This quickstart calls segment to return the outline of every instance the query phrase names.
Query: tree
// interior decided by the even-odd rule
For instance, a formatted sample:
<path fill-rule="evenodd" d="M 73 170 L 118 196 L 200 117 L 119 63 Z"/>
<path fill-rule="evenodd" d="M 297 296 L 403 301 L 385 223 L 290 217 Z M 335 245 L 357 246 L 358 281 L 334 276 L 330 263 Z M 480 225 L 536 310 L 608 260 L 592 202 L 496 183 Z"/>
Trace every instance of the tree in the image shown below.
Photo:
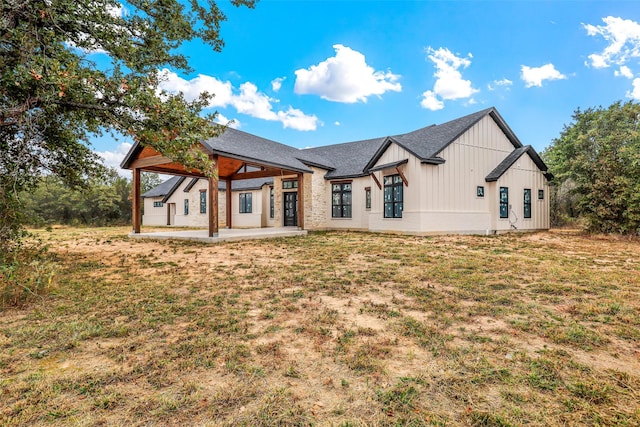
<path fill-rule="evenodd" d="M 565 215 L 571 213 L 583 221 L 588 231 L 597 232 L 631 234 L 640 234 L 640 104 L 632 102 L 616 102 L 606 109 L 602 108 L 590 108 L 584 111 L 579 109 L 574 112 L 572 123 L 565 126 L 559 138 L 554 139 L 551 145 L 542 155 L 556 179 L 556 193 L 553 206 Z"/>
<path fill-rule="evenodd" d="M 154 188 L 162 183 L 162 179 L 160 177 L 157 173 L 152 173 L 146 172 L 141 174 L 141 192 L 144 193 Z"/>
<path fill-rule="evenodd" d="M 187 58 L 177 50 L 184 43 L 198 38 L 218 52 L 223 46 L 219 24 L 226 18 L 213 0 L 127 0 L 126 7 L 117 0 L 3 0 L 0 4 L 0 253 L 7 251 L 22 232 L 23 218 L 19 193 L 34 188 L 44 173 L 56 176 L 67 185 L 80 186 L 104 171 L 97 156 L 90 148 L 91 135 L 113 132 L 126 135 L 193 169 L 209 171 L 211 166 L 205 155 L 195 148 L 200 140 L 220 134 L 224 127 L 213 124 L 212 117 L 199 115 L 209 99 L 208 93 L 189 103 L 181 94 L 173 95 L 158 91 L 161 66 L 189 72 Z M 90 54 L 100 51 L 107 54 L 107 65 L 98 65 Z M 253 7 L 255 0 L 232 0 L 233 5 Z"/>

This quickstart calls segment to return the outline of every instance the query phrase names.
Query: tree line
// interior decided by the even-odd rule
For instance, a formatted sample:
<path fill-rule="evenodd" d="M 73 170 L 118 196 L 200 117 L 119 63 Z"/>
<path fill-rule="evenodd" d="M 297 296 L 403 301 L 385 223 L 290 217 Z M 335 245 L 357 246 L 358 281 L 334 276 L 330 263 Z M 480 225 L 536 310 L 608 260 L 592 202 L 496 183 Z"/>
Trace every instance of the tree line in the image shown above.
<path fill-rule="evenodd" d="M 121 176 L 113 169 L 109 169 L 102 176 L 90 178 L 84 187 L 69 187 L 58 176 L 48 175 L 42 178 L 38 184 L 32 191 L 22 193 L 20 197 L 23 204 L 26 223 L 32 226 L 41 227 L 56 224 L 70 225 L 97 226 L 120 225 L 130 224 L 132 215 L 132 183 L 131 179 Z M 141 188 L 142 194 L 161 183 L 161 177 L 155 173 L 141 173 Z"/>
<path fill-rule="evenodd" d="M 589 232 L 600 233 L 615 233 L 629 235 L 640 235 L 640 104 L 630 101 L 625 103 L 618 101 L 606 108 L 597 107 L 574 111 L 571 124 L 565 125 L 558 138 L 553 140 L 542 156 L 554 176 L 551 203 L 551 221 L 554 226 L 571 225 L 578 226 Z"/>

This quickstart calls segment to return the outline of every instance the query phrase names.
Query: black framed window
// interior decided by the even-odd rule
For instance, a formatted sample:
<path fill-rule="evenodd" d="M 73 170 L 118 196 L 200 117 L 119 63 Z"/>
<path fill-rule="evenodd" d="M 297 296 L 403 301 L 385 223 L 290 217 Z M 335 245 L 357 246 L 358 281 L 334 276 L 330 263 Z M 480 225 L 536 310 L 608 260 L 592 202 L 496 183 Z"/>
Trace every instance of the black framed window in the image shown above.
<path fill-rule="evenodd" d="M 370 187 L 366 187 L 365 190 L 365 208 L 367 209 L 371 209 L 371 189 Z"/>
<path fill-rule="evenodd" d="M 524 189 L 524 209 L 523 214 L 524 212 L 524 218 L 531 218 L 531 189 Z"/>
<path fill-rule="evenodd" d="M 509 211 L 508 188 L 509 187 L 500 187 L 500 208 L 499 206 L 500 214 L 500 218 L 508 218 Z"/>
<path fill-rule="evenodd" d="M 200 192 L 200 213 L 204 213 L 203 214 L 207 212 L 207 192 L 208 191 L 204 190 Z"/>
<path fill-rule="evenodd" d="M 184 215 L 188 215 L 189 213 L 189 199 L 184 199 Z"/>
<path fill-rule="evenodd" d="M 270 218 L 273 219 L 274 217 L 274 210 L 275 206 L 274 199 L 274 188 L 272 187 L 270 187 Z"/>
<path fill-rule="evenodd" d="M 485 191 L 484 186 L 477 186 L 477 197 L 484 197 Z"/>
<path fill-rule="evenodd" d="M 285 189 L 297 189 L 298 187 L 298 181 L 296 180 L 287 180 L 282 182 L 282 188 Z"/>
<path fill-rule="evenodd" d="M 384 177 L 384 218 L 402 218 L 403 206 L 403 182 L 399 174 Z"/>
<path fill-rule="evenodd" d="M 332 183 L 332 218 L 352 218 L 352 183 Z"/>
<path fill-rule="evenodd" d="M 539 200 L 543 200 L 544 198 L 544 191 L 543 189 L 539 189 L 538 192 L 538 198 Z"/>
<path fill-rule="evenodd" d="M 161 201 L 154 201 L 153 203 L 153 207 L 163 207 L 163 202 Z"/>
<path fill-rule="evenodd" d="M 240 193 L 239 196 L 239 212 L 242 213 L 252 213 L 252 193 Z"/>

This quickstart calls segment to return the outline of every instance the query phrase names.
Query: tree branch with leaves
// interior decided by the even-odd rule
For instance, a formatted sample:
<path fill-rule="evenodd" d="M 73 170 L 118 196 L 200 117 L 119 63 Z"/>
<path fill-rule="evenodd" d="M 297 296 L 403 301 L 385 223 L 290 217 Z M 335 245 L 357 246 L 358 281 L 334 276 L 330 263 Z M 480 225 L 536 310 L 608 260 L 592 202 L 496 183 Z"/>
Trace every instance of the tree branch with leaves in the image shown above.
<path fill-rule="evenodd" d="M 210 170 L 208 158 L 197 148 L 202 140 L 219 135 L 225 128 L 213 123 L 213 115 L 201 115 L 211 95 L 205 94 L 190 103 L 180 94 L 166 94 L 159 90 L 161 66 L 189 72 L 188 58 L 177 50 L 186 42 L 198 39 L 211 46 L 213 51 L 220 51 L 224 44 L 220 34 L 220 25 L 226 18 L 215 1 L 130 0 L 123 4 L 115 0 L 5 0 L 0 3 L 0 207 L 0 245 L 4 248 L 19 235 L 22 224 L 20 217 L 19 193 L 34 187 L 44 174 L 55 174 L 68 186 L 81 186 L 104 170 L 99 158 L 90 148 L 90 138 L 108 132 L 125 135 L 192 169 Z M 255 0 L 233 0 L 233 5 L 253 7 Z M 99 66 L 92 55 L 99 52 L 106 55 L 107 61 Z"/>

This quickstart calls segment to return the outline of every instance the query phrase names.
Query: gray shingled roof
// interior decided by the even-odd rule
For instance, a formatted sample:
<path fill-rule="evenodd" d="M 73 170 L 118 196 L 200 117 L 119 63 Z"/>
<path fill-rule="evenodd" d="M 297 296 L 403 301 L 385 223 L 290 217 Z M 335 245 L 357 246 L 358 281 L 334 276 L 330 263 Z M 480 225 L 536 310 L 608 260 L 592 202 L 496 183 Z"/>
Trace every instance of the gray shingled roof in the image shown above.
<path fill-rule="evenodd" d="M 330 164 L 334 169 L 328 172 L 324 177 L 328 179 L 343 178 L 351 178 L 368 175 L 365 170 L 368 163 L 374 155 L 380 148 L 387 138 L 379 138 L 311 148 L 302 150 L 325 159 L 329 159 L 324 161 Z"/>
<path fill-rule="evenodd" d="M 161 197 L 165 197 L 172 194 L 178 186 L 185 178 L 181 176 L 174 176 L 163 182 L 157 186 L 146 192 L 141 195 L 142 198 Z"/>
<path fill-rule="evenodd" d="M 260 189 L 265 185 L 269 185 L 273 184 L 273 177 L 268 177 L 266 178 L 257 178 L 241 180 L 236 180 L 232 181 L 232 191 L 239 191 Z M 219 190 L 226 190 L 226 181 L 219 181 Z"/>
<path fill-rule="evenodd" d="M 264 165 L 287 169 L 298 172 L 312 172 L 303 161 L 328 166 L 325 160 L 313 155 L 305 155 L 304 150 L 302 150 L 231 128 L 227 128 L 223 134 L 218 137 L 209 139 L 203 143 L 213 152 L 221 155 L 242 160 L 254 161 Z"/>
<path fill-rule="evenodd" d="M 485 116 L 490 115 L 512 143 L 515 151 L 505 159 L 511 161 L 512 156 L 520 156 L 526 151 L 543 171 L 548 170 L 533 148 L 522 151 L 522 144 L 496 110 L 491 107 L 439 125 L 432 125 L 404 134 L 312 148 L 302 150 L 231 128 L 227 128 L 221 136 L 205 141 L 204 145 L 213 152 L 224 156 L 299 172 L 311 172 L 308 166 L 318 166 L 327 170 L 325 179 L 351 178 L 366 176 L 391 143 L 396 143 L 417 157 L 423 162 L 434 164 L 444 163 L 444 159 L 437 157 L 439 153 Z M 123 162 L 124 168 L 128 164 L 126 158 Z M 494 172 L 500 173 L 500 165 Z"/>

